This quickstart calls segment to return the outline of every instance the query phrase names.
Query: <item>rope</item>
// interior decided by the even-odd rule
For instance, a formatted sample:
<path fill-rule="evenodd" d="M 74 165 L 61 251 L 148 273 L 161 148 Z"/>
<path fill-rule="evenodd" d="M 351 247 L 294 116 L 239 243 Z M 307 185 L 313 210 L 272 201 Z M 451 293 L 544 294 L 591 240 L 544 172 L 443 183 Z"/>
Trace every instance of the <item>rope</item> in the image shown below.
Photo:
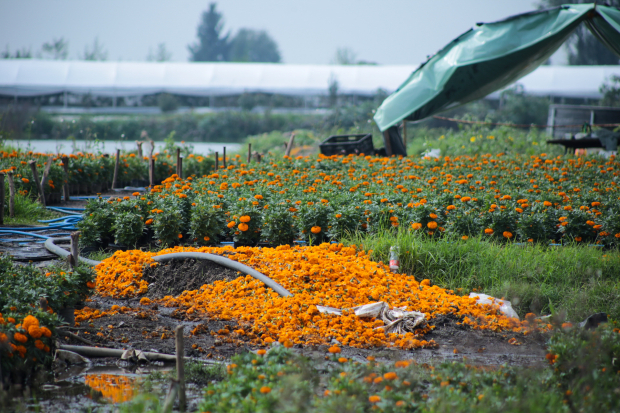
<path fill-rule="evenodd" d="M 436 115 L 432 118 L 443 120 L 459 123 L 470 124 L 486 125 L 495 126 L 507 126 L 519 128 L 547 128 L 551 127 L 557 129 L 562 129 L 579 128 L 583 127 L 583 124 L 567 125 L 546 125 L 526 124 L 498 123 L 481 121 L 461 120 L 463 119 L 450 118 Z M 620 126 L 617 122 L 616 124 L 593 124 L 589 126 L 606 127 L 615 127 Z"/>

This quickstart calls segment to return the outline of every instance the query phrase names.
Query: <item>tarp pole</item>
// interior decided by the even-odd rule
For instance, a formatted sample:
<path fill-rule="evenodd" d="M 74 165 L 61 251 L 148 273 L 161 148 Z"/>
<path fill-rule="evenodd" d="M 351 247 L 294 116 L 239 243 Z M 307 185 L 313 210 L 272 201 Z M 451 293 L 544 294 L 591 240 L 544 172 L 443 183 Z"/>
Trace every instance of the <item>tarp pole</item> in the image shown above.
<path fill-rule="evenodd" d="M 407 145 L 407 125 L 406 120 L 403 120 L 402 122 L 402 126 L 403 130 L 402 135 L 403 144 L 406 149 Z"/>

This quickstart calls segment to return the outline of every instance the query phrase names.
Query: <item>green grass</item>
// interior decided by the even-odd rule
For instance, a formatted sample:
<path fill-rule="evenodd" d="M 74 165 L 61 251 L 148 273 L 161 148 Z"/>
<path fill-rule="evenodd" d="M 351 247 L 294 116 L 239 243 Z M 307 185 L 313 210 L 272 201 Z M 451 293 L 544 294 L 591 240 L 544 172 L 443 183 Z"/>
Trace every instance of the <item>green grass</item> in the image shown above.
<path fill-rule="evenodd" d="M 106 251 L 102 249 L 99 250 L 95 251 L 94 251 L 84 254 L 86 258 L 97 261 L 101 261 L 112 256 L 115 253 L 112 251 Z"/>
<path fill-rule="evenodd" d="M 57 218 L 65 215 L 45 209 L 40 203 L 26 196 L 17 193 L 15 197 L 15 215 L 13 218 L 9 217 L 8 198 L 8 189 L 4 192 L 7 194 L 6 199 L 4 225 L 45 225 L 37 221 Z"/>
<path fill-rule="evenodd" d="M 620 254 L 617 250 L 609 251 L 582 245 L 572 245 L 561 247 L 550 247 L 539 245 L 496 244 L 473 237 L 466 241 L 460 239 L 444 240 L 431 240 L 408 231 L 401 231 L 397 233 L 387 232 L 372 236 L 354 235 L 343 241 L 346 245 L 359 245 L 366 251 L 372 250 L 372 258 L 378 261 L 388 262 L 390 245 L 399 245 L 401 272 L 413 275 L 419 280 L 428 279 L 438 286 L 454 290 L 458 293 L 467 294 L 475 288 L 479 292 L 510 300 L 518 313 L 522 316 L 529 312 L 548 314 L 553 310 L 559 313 L 564 312 L 567 318 L 574 321 L 580 321 L 594 312 L 605 312 L 616 319 L 620 319 Z"/>

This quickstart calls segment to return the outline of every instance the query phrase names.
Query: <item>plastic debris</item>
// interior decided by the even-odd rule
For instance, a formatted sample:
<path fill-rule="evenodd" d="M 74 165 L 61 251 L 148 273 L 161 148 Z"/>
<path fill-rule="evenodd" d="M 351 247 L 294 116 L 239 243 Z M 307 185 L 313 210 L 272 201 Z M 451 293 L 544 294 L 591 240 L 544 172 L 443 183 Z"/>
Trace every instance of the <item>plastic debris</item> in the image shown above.
<path fill-rule="evenodd" d="M 394 273 L 398 273 L 400 265 L 399 257 L 398 252 L 399 254 L 399 248 L 396 246 L 391 246 L 390 249 L 389 266 L 390 270 Z"/>
<path fill-rule="evenodd" d="M 495 305 L 499 306 L 499 310 L 505 315 L 509 317 L 519 319 L 519 317 L 515 310 L 513 309 L 510 301 L 506 300 L 498 299 L 494 297 L 484 294 L 471 292 L 469 296 L 471 298 L 477 298 L 477 303 L 482 305 L 486 304 L 491 305 Z"/>
<path fill-rule="evenodd" d="M 408 332 L 413 332 L 416 328 L 423 327 L 426 323 L 426 318 L 425 314 L 417 311 L 406 311 L 406 306 L 392 309 L 390 309 L 387 303 L 381 301 L 347 309 L 339 309 L 331 307 L 317 306 L 318 312 L 329 314 L 342 315 L 342 312 L 348 310 L 353 311 L 355 315 L 361 318 L 374 318 L 381 319 L 385 325 L 378 327 L 384 329 L 386 334 L 394 333 L 399 334 L 404 334 Z"/>

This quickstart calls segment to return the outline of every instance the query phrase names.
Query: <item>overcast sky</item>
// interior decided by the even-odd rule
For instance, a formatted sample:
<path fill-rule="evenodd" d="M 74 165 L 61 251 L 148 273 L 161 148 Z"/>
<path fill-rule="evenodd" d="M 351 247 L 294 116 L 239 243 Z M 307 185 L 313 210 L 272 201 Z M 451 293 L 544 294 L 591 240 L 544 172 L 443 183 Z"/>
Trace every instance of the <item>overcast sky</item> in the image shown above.
<path fill-rule="evenodd" d="M 337 48 L 346 46 L 356 52 L 359 59 L 385 64 L 417 64 L 478 22 L 494 21 L 536 8 L 536 2 L 531 0 L 220 0 L 216 4 L 224 16 L 226 29 L 234 32 L 240 28 L 265 29 L 279 46 L 283 62 L 303 64 L 326 64 L 332 62 Z M 69 59 L 76 59 L 97 36 L 108 53 L 108 60 L 145 60 L 149 52 L 163 42 L 172 54 L 172 61 L 187 61 L 189 56 L 187 45 L 196 41 L 196 32 L 202 12 L 208 8 L 209 0 L 0 0 L 0 50 L 8 46 L 11 51 L 25 47 L 37 53 L 43 43 L 62 36 L 69 41 Z"/>

